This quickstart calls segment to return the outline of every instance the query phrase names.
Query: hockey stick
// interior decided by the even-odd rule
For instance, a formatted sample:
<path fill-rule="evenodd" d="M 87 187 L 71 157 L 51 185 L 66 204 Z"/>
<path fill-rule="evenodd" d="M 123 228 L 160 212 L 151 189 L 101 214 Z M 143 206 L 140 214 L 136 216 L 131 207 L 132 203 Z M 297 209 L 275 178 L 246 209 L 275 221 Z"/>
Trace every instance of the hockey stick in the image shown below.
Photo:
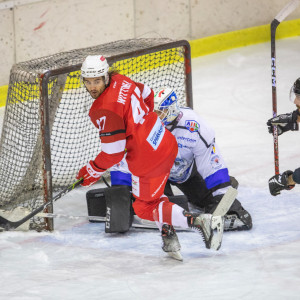
<path fill-rule="evenodd" d="M 59 193 L 50 200 L 46 202 L 41 206 L 34 210 L 29 214 L 20 220 L 18 221 L 10 221 L 0 216 L 0 227 L 4 228 L 6 230 L 14 229 L 18 227 L 27 221 L 31 218 L 35 216 L 42 211 L 51 204 L 59 199 L 72 190 L 78 186 L 83 182 L 83 178 L 82 178 L 75 182 Z"/>
<path fill-rule="evenodd" d="M 213 216 L 224 216 L 228 211 L 236 198 L 238 191 L 234 188 L 230 186 L 224 195 L 213 213 Z M 39 217 L 58 218 L 79 219 L 84 218 L 90 221 L 106 222 L 106 217 L 98 216 L 74 216 L 62 214 L 40 213 L 36 215 Z M 135 215 L 134 215 L 132 227 L 136 228 L 153 229 L 158 229 L 158 228 L 155 222 L 142 219 Z M 178 228 L 177 227 L 174 229 L 181 231 L 192 231 L 190 228 L 186 229 Z"/>
<path fill-rule="evenodd" d="M 103 175 L 102 177 L 101 177 L 103 181 L 107 187 L 111 187 Z"/>
<path fill-rule="evenodd" d="M 235 200 L 238 193 L 236 189 L 230 186 L 222 198 L 218 205 L 214 211 L 212 215 L 215 216 L 224 216 L 228 211 L 232 205 Z"/>
<path fill-rule="evenodd" d="M 41 213 L 37 214 L 37 217 L 52 218 L 64 218 L 76 220 L 77 219 L 87 219 L 85 220 L 100 222 L 98 223 L 106 222 L 107 218 L 102 216 L 98 216 L 74 215 L 56 214 L 48 213 Z M 131 227 L 135 228 L 148 229 L 153 229 L 158 230 L 158 228 L 155 222 L 142 219 L 135 215 L 133 217 L 133 221 Z M 176 230 L 181 231 L 192 231 L 192 229 L 188 228 L 187 229 L 183 228 L 176 227 Z"/>
<path fill-rule="evenodd" d="M 273 117 L 277 117 L 277 100 L 276 79 L 276 51 L 275 42 L 276 30 L 279 25 L 288 15 L 294 11 L 299 4 L 300 0 L 293 0 L 287 4 L 276 16 L 271 23 L 271 70 L 272 92 L 272 110 Z M 279 175 L 279 154 L 278 135 L 278 131 L 277 126 L 273 126 L 273 135 L 274 151 L 274 155 L 275 175 Z"/>
<path fill-rule="evenodd" d="M 102 216 L 98 216 L 74 215 L 57 214 L 47 213 L 39 213 L 35 216 L 39 217 L 50 218 L 58 218 L 77 219 L 86 219 L 90 221 L 95 221 L 100 223 L 105 222 L 106 222 L 107 218 Z M 133 217 L 133 221 L 131 227 L 136 228 L 149 229 L 153 229 L 158 230 L 158 228 L 155 222 L 154 221 L 150 221 L 143 219 L 139 218 L 138 216 L 134 215 Z M 192 231 L 192 229 L 188 228 L 187 229 L 183 228 L 176 227 L 176 230 L 181 231 Z"/>

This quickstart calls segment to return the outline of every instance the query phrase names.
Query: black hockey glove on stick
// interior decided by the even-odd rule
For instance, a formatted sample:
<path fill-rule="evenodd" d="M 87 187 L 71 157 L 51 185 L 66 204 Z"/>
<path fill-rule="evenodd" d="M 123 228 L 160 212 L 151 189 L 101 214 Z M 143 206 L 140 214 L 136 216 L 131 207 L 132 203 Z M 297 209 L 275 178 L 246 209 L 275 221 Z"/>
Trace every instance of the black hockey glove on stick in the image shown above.
<path fill-rule="evenodd" d="M 288 177 L 293 174 L 293 172 L 289 170 L 288 170 L 279 175 L 275 175 L 269 179 L 269 187 L 270 193 L 274 196 L 276 196 L 280 194 L 280 191 L 285 190 L 290 190 L 296 186 L 294 185 L 289 185 L 288 182 Z"/>
<path fill-rule="evenodd" d="M 278 135 L 280 135 L 285 132 L 288 131 L 298 131 L 299 129 L 298 122 L 297 124 L 297 119 L 299 115 L 299 113 L 298 109 L 290 113 L 278 115 L 277 117 L 272 118 L 268 120 L 267 124 L 269 133 L 273 134 L 274 127 L 276 124 L 278 131 Z"/>
<path fill-rule="evenodd" d="M 50 200 L 42 205 L 20 220 L 18 221 L 10 221 L 0 216 L 0 227 L 4 228 L 5 230 L 9 230 L 14 229 L 18 227 L 42 211 L 51 204 L 59 199 L 72 190 L 78 186 L 83 182 L 83 178 L 81 178 L 59 193 Z"/>

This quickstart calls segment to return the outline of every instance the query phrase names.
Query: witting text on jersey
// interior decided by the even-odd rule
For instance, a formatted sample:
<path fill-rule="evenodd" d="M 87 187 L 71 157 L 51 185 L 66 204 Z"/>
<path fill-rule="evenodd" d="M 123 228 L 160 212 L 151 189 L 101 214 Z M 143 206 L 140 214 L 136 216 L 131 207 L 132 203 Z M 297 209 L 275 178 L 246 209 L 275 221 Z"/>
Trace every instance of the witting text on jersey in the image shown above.
<path fill-rule="evenodd" d="M 132 84 L 128 82 L 125 80 L 123 80 L 120 90 L 117 101 L 118 102 L 124 105 L 125 105 L 126 98 L 129 90 Z"/>

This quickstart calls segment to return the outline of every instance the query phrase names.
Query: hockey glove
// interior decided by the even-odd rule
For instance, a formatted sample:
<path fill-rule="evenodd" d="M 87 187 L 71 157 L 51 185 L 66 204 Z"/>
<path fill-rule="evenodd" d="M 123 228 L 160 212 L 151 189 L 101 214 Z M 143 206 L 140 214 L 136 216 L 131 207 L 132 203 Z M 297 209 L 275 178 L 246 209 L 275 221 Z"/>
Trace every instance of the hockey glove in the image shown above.
<path fill-rule="evenodd" d="M 87 165 L 80 169 L 79 173 L 78 171 L 77 179 L 83 178 L 84 180 L 81 185 L 84 186 L 89 186 L 97 182 L 105 171 L 104 170 L 97 167 L 93 161 L 90 161 Z"/>
<path fill-rule="evenodd" d="M 298 125 L 297 120 L 299 113 L 298 109 L 291 113 L 283 114 L 279 115 L 276 117 L 269 119 L 267 123 L 269 133 L 273 134 L 273 125 L 277 125 L 278 132 L 278 136 L 285 132 L 290 130 L 292 131 L 296 131 L 300 130 Z"/>
<path fill-rule="evenodd" d="M 288 182 L 288 177 L 293 174 L 293 172 L 289 170 L 288 170 L 279 175 L 275 175 L 269 179 L 269 187 L 270 193 L 274 196 L 279 195 L 281 190 L 290 190 L 296 186 L 294 185 L 289 185 Z"/>

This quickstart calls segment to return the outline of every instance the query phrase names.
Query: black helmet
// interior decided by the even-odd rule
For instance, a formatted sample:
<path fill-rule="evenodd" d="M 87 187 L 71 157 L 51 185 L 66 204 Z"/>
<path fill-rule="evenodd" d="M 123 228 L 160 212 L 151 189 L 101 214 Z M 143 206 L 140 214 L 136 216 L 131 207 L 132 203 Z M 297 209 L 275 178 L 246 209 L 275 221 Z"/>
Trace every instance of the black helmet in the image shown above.
<path fill-rule="evenodd" d="M 299 97 L 300 95 L 300 76 L 294 83 L 290 90 L 290 95 L 289 97 L 291 102 L 294 103 L 296 96 Z"/>
<path fill-rule="evenodd" d="M 298 78 L 294 83 L 293 87 L 293 91 L 295 94 L 299 94 L 300 96 L 300 78 Z"/>

